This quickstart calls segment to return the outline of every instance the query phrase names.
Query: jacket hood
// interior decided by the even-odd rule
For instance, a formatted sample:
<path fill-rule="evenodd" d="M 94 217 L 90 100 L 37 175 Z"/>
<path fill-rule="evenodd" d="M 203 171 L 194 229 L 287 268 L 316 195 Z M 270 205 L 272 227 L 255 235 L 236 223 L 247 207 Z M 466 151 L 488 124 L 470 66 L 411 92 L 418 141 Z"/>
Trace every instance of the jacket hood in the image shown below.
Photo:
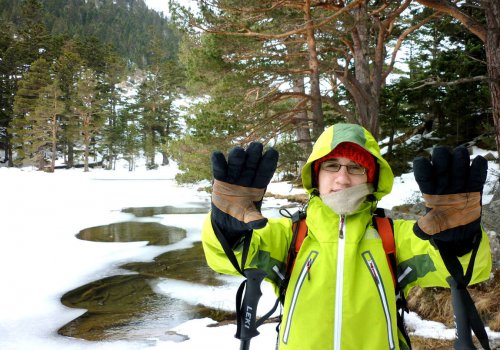
<path fill-rule="evenodd" d="M 375 157 L 378 169 L 374 184 L 375 190 L 374 194 L 378 201 L 384 196 L 391 192 L 394 180 L 394 176 L 392 170 L 386 160 L 381 156 L 380 149 L 376 140 L 366 129 L 356 124 L 336 124 L 326 129 L 320 136 L 314 145 L 313 149 L 307 161 L 302 170 L 302 178 L 303 186 L 310 195 L 317 191 L 313 183 L 313 162 L 328 154 L 342 142 L 352 142 L 362 147 Z"/>

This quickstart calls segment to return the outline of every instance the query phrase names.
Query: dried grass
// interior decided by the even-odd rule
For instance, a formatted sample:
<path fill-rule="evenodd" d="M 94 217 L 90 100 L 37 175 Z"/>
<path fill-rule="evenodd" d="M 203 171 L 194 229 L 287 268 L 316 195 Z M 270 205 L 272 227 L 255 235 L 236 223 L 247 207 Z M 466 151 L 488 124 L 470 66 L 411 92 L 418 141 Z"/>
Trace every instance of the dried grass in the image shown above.
<path fill-rule="evenodd" d="M 416 312 L 425 319 L 441 322 L 453 328 L 453 314 L 451 304 L 450 291 L 446 288 L 428 288 L 424 289 L 416 287 L 410 293 L 408 297 L 408 305 L 411 310 Z M 486 282 L 473 286 L 469 286 L 469 291 L 475 303 L 477 309 L 486 326 L 489 326 L 492 331 L 500 331 L 500 270 L 496 270 L 493 275 L 493 278 Z"/>
<path fill-rule="evenodd" d="M 307 194 L 303 194 L 285 195 L 275 194 L 267 192 L 266 191 L 265 197 L 272 197 L 278 199 L 286 199 L 290 201 L 290 202 L 294 202 L 303 204 L 307 203 L 308 199 L 309 198 Z"/>
<path fill-rule="evenodd" d="M 428 338 L 418 337 L 414 336 L 410 336 L 411 344 L 412 346 L 412 350 L 453 350 L 453 340 L 432 339 Z"/>

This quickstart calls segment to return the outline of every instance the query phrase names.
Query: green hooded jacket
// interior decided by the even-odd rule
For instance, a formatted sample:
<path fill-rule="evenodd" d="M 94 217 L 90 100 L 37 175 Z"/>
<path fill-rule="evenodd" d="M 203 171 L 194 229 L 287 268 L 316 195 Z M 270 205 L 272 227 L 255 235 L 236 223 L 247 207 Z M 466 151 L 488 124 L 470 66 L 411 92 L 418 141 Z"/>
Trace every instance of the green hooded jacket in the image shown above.
<path fill-rule="evenodd" d="M 317 141 L 309 158 L 302 171 L 302 181 L 310 197 L 307 212 L 308 233 L 297 256 L 285 297 L 282 321 L 279 334 L 280 350 L 312 350 L 409 349 L 397 328 L 396 299 L 392 277 L 380 236 L 372 224 L 372 215 L 377 203 L 365 201 L 354 214 L 339 216 L 322 202 L 313 186 L 312 163 L 330 152 L 342 142 L 354 142 L 370 152 L 377 160 L 379 171 L 375 183 L 375 196 L 378 200 L 391 191 L 394 178 L 390 165 L 382 158 L 378 144 L 371 134 L 359 125 L 349 124 L 337 124 L 326 129 Z M 419 239 L 413 232 L 414 221 L 404 220 L 394 220 L 397 267 L 400 284 L 406 296 L 413 286 L 429 287 L 436 286 L 448 287 L 446 280 L 449 274 L 437 250 L 427 241 Z M 283 271 L 292 237 L 292 222 L 289 218 L 269 219 L 267 226 L 253 232 L 247 263 L 247 267 L 256 267 L 267 272 L 267 280 L 274 284 L 277 292 L 280 279 L 275 270 Z M 213 231 L 209 214 L 203 228 L 202 240 L 207 262 L 213 270 L 226 274 L 238 274 L 230 263 Z M 491 271 L 491 255 L 487 236 L 484 232 L 475 263 L 472 284 L 488 279 Z M 470 253 L 459 258 L 465 270 L 470 258 Z M 241 257 L 241 250 L 236 247 L 235 255 Z"/>

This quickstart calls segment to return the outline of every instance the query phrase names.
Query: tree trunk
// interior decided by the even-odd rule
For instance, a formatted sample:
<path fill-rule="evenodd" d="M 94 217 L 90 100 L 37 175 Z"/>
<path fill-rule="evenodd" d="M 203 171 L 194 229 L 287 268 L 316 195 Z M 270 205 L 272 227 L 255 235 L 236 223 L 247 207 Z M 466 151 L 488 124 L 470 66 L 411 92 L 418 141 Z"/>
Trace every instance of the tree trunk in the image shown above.
<path fill-rule="evenodd" d="M 88 160 L 89 156 L 90 140 L 90 134 L 89 130 L 90 124 L 90 117 L 88 116 L 84 116 L 83 119 L 83 131 L 84 151 L 84 172 L 88 172 L 89 170 Z"/>
<path fill-rule="evenodd" d="M 500 2 L 492 0 L 484 2 L 487 28 L 488 28 L 487 32 L 485 45 L 489 83 L 490 92 L 491 96 L 492 114 L 495 131 L 495 135 L 497 150 L 500 155 Z M 500 157 L 496 160 L 500 164 Z"/>
<path fill-rule="evenodd" d="M 378 60 L 383 60 L 382 52 L 378 52 L 374 61 L 373 74 L 370 71 L 370 51 L 369 46 L 370 40 L 370 36 L 368 28 L 369 19 L 366 6 L 364 3 L 354 10 L 356 22 L 355 28 L 352 32 L 354 55 L 355 77 L 359 85 L 355 84 L 346 85 L 356 102 L 356 108 L 359 115 L 359 121 L 361 125 L 369 130 L 376 139 L 378 139 L 379 133 L 379 125 L 378 121 L 379 109 L 379 103 L 382 80 L 382 66 L 383 62 L 378 62 Z M 383 46 L 377 46 L 376 50 L 383 51 Z M 353 89 L 359 90 L 354 93 Z M 383 28 L 378 28 L 379 32 Z"/>
<path fill-rule="evenodd" d="M 312 137 L 315 141 L 320 136 L 324 129 L 324 120 L 322 106 L 320 86 L 319 67 L 319 63 L 317 53 L 316 43 L 311 13 L 311 0 L 306 0 L 304 4 L 304 18 L 307 24 L 307 43 L 309 55 L 310 81 L 311 108 L 313 116 Z"/>
<path fill-rule="evenodd" d="M 169 158 L 168 154 L 169 148 L 170 123 L 170 119 L 168 119 L 168 120 L 165 127 L 164 128 L 160 128 L 161 134 L 160 136 L 162 141 L 161 149 L 162 161 L 162 166 L 166 166 L 169 165 Z"/>
<path fill-rule="evenodd" d="M 132 156 L 126 160 L 128 160 L 128 169 L 130 172 L 134 170 L 134 157 Z"/>
<path fill-rule="evenodd" d="M 105 157 L 105 159 L 107 158 L 107 162 L 105 168 L 107 170 L 112 170 L 113 168 L 113 160 L 114 156 L 113 153 L 113 149 L 112 145 L 108 145 L 107 150 L 107 157 Z"/>
<path fill-rule="evenodd" d="M 6 141 L 7 140 L 6 150 L 6 154 L 8 167 L 12 167 L 14 166 L 13 162 L 13 158 L 12 156 L 13 154 L 12 149 L 12 145 L 10 141 L 10 135 L 7 131 Z"/>
<path fill-rule="evenodd" d="M 312 143 L 309 125 L 306 111 L 302 111 L 295 114 L 293 124 L 295 125 L 296 137 L 296 141 L 303 151 L 303 155 L 309 155 L 312 150 Z M 304 78 L 300 77 L 292 81 L 292 90 L 296 93 L 300 94 L 304 96 L 306 95 L 305 91 Z"/>
<path fill-rule="evenodd" d="M 169 161 L 168 154 L 164 151 L 161 152 L 162 158 L 162 164 L 160 165 L 165 166 L 169 165 Z"/>
<path fill-rule="evenodd" d="M 310 123 L 307 111 L 303 106 L 305 107 L 307 95 L 305 89 L 305 78 L 302 74 L 292 79 L 291 83 L 293 92 L 298 96 L 302 96 L 294 100 L 295 104 L 295 108 L 299 110 L 298 112 L 294 113 L 292 123 L 295 129 L 295 141 L 302 150 L 303 154 L 306 156 L 310 154 L 312 150 L 312 145 Z M 286 45 L 287 51 L 291 57 L 300 55 L 301 45 L 294 42 L 290 43 L 285 40 L 284 44 Z M 299 166 L 301 168 L 306 159 L 299 160 Z"/>
<path fill-rule="evenodd" d="M 52 151 L 51 158 L 51 172 L 54 172 L 55 168 L 56 155 L 57 147 L 57 115 L 53 113 L 51 123 L 52 121 L 51 140 L 51 153 Z"/>
<path fill-rule="evenodd" d="M 73 168 L 74 166 L 74 149 L 73 144 L 69 140 L 67 147 L 67 168 Z"/>

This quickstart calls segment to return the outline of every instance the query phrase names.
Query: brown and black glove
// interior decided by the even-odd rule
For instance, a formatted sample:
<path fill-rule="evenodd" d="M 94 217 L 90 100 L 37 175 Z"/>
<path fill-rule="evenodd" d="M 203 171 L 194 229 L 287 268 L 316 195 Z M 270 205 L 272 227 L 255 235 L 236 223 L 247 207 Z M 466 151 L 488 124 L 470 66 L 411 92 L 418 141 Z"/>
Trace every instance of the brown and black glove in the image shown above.
<path fill-rule="evenodd" d="M 211 161 L 214 180 L 212 194 L 212 221 L 225 236 L 229 244 L 234 244 L 248 231 L 264 227 L 268 221 L 260 212 L 263 198 L 267 187 L 276 169 L 279 155 L 277 151 L 272 148 L 263 153 L 263 144 L 253 141 L 246 150 L 240 147 L 233 148 L 228 154 L 227 161 L 223 153 L 217 151 L 212 154 Z"/>
<path fill-rule="evenodd" d="M 427 210 L 426 214 L 418 220 L 413 229 L 415 234 L 422 239 L 427 240 L 431 239 L 441 248 L 452 250 L 456 256 L 461 256 L 469 252 L 472 248 L 472 242 L 476 236 L 481 234 L 481 197 L 487 174 L 487 161 L 481 156 L 476 156 L 471 164 L 469 154 L 466 148 L 462 146 L 455 148 L 452 153 L 447 147 L 437 146 L 433 151 L 431 159 L 419 157 L 414 160 L 413 167 L 415 178 L 423 195 Z"/>

